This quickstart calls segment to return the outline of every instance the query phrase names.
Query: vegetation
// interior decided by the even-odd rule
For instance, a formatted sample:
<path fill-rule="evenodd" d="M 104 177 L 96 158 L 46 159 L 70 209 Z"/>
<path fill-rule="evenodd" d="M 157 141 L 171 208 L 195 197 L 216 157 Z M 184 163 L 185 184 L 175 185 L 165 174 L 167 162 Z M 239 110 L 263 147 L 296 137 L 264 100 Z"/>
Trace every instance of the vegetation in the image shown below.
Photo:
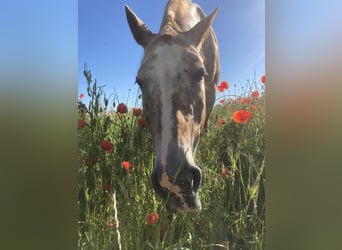
<path fill-rule="evenodd" d="M 218 91 L 223 92 L 211 115 L 208 131 L 202 133 L 195 161 L 203 169 L 203 181 L 199 191 L 202 203 L 202 211 L 197 213 L 174 214 L 167 211 L 163 202 L 152 190 L 150 175 L 154 162 L 154 151 L 151 136 L 145 124 L 138 104 L 142 101 L 137 97 L 137 106 L 130 111 L 123 103 L 117 104 L 107 98 L 101 87 L 97 87 L 97 82 L 92 80 L 90 71 L 85 69 L 84 74 L 88 83 L 87 93 L 90 98 L 89 104 L 85 105 L 80 95 L 79 104 L 78 134 L 79 138 L 79 156 L 78 181 L 79 197 L 78 201 L 79 213 L 78 230 L 79 238 L 78 245 L 79 249 L 221 249 L 263 249 L 265 236 L 265 195 L 264 191 L 265 179 L 264 163 L 265 157 L 264 127 L 265 123 L 263 84 L 255 80 L 251 83 L 247 81 L 244 93 L 239 96 L 232 96 L 224 81 L 218 87 Z"/>

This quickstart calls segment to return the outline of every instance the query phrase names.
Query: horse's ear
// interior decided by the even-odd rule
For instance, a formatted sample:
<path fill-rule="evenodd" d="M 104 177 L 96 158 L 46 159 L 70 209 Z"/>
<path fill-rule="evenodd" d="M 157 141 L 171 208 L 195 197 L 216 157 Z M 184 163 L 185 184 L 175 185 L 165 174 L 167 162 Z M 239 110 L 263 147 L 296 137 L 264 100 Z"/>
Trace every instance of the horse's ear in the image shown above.
<path fill-rule="evenodd" d="M 210 27 L 216 15 L 219 8 L 220 7 L 216 7 L 216 8 L 211 14 L 200 21 L 192 28 L 189 30 L 183 33 L 185 37 L 190 43 L 196 47 L 200 47 L 206 39 L 209 33 Z"/>
<path fill-rule="evenodd" d="M 126 15 L 129 26 L 134 38 L 138 44 L 145 48 L 155 36 L 149 29 L 135 14 L 126 4 L 125 9 Z"/>

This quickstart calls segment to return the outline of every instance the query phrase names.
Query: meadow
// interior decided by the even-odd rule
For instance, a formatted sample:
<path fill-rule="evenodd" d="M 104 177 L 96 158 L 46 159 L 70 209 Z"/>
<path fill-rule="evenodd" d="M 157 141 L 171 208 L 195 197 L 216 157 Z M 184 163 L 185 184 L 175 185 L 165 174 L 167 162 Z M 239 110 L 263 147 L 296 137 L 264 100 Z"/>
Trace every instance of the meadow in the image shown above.
<path fill-rule="evenodd" d="M 265 229 L 265 146 L 264 134 L 265 120 L 264 78 L 245 82 L 243 88 L 237 91 L 224 80 L 217 87 L 218 101 L 211 115 L 208 130 L 202 132 L 195 162 L 201 167 L 203 174 L 202 184 L 199 191 L 202 204 L 202 211 L 195 213 L 174 214 L 167 211 L 163 202 L 152 190 L 150 176 L 154 163 L 154 151 L 152 139 L 143 117 L 139 95 L 133 108 L 128 108 L 126 104 L 106 95 L 96 81 L 92 79 L 91 72 L 85 68 L 84 73 L 88 86 L 87 93 L 79 95 L 78 108 L 78 155 L 79 159 L 78 176 L 78 207 L 79 211 L 78 230 L 78 249 L 120 249 L 124 250 L 153 249 L 264 249 Z M 86 106 L 82 101 L 83 95 L 88 95 L 90 99 Z"/>

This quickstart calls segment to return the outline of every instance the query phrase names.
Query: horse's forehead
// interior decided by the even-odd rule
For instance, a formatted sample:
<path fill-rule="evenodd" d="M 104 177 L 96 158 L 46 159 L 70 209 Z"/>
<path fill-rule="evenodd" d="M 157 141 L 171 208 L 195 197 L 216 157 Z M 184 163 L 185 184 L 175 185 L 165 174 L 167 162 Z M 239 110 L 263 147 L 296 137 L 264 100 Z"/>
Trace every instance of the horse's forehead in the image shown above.
<path fill-rule="evenodd" d="M 157 45 L 155 46 L 145 53 L 144 58 L 142 63 L 143 67 L 148 67 L 153 65 L 153 66 L 158 68 L 163 67 L 173 68 L 179 64 L 181 62 L 183 53 L 184 53 L 184 48 L 178 44 L 174 43 L 176 44 L 163 44 Z"/>
<path fill-rule="evenodd" d="M 181 71 L 183 71 L 194 66 L 195 63 L 203 63 L 203 60 L 200 56 L 195 50 L 178 43 L 164 43 L 158 44 L 149 49 L 145 52 L 141 67 L 138 73 L 144 75 L 148 74 L 148 78 L 156 78 L 160 80 L 169 78 Z"/>

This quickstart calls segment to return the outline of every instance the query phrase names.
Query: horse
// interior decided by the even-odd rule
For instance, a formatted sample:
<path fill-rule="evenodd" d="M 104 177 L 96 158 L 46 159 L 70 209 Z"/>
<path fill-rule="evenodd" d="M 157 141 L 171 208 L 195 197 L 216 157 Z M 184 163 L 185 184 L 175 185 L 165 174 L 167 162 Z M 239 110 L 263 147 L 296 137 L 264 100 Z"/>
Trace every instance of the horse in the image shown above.
<path fill-rule="evenodd" d="M 201 168 L 195 164 L 194 160 L 201 132 L 207 127 L 208 119 L 214 105 L 216 91 L 215 87 L 219 79 L 220 69 L 218 45 L 216 37 L 211 25 L 218 11 L 218 7 L 207 17 L 200 6 L 188 0 L 169 0 L 165 8 L 163 19 L 158 33 L 153 33 L 143 21 L 126 5 L 125 9 L 127 21 L 131 32 L 135 40 L 144 50 L 142 61 L 136 77 L 136 82 L 141 90 L 144 116 L 152 135 L 155 151 L 155 162 L 151 177 L 152 188 L 165 202 L 167 210 L 174 212 L 191 212 L 200 211 L 202 207 L 198 191 L 201 184 L 202 176 Z"/>

